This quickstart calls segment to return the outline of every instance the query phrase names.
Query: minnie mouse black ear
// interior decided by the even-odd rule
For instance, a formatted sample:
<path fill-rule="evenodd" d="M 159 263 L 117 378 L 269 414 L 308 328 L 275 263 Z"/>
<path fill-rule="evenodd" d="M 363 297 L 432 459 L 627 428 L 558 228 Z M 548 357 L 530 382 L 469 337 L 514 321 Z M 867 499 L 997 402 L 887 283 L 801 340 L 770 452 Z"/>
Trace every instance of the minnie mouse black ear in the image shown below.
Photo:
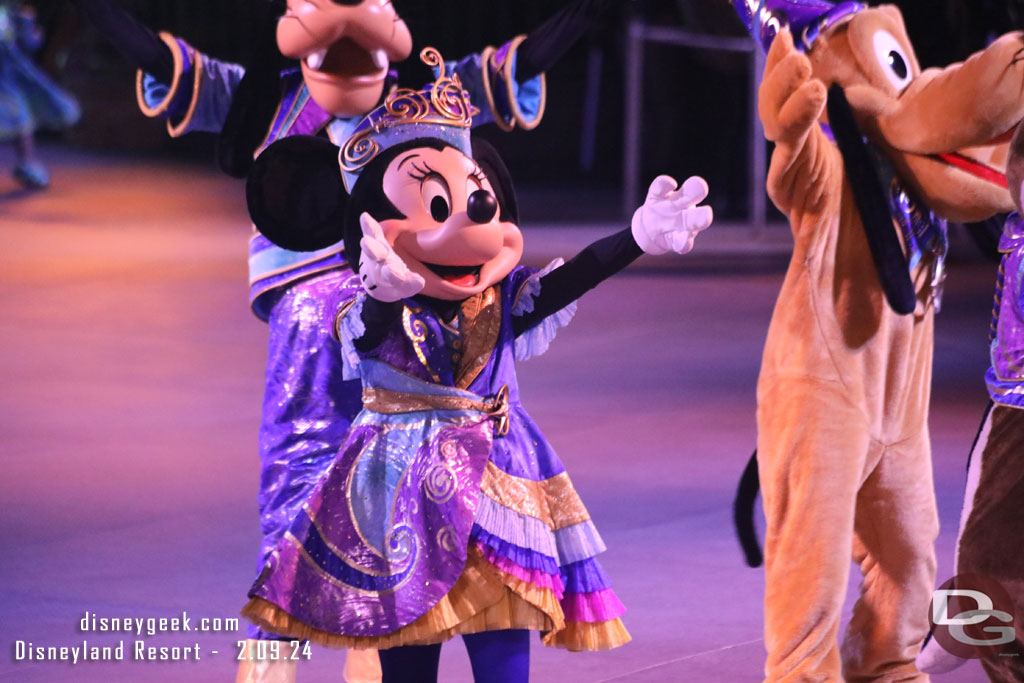
<path fill-rule="evenodd" d="M 501 220 L 518 225 L 519 221 L 519 215 L 516 195 L 511 176 L 498 152 L 490 143 L 483 139 L 474 137 L 472 141 L 472 152 L 473 158 L 482 170 L 494 189 L 498 202 Z"/>
<path fill-rule="evenodd" d="M 277 246 L 294 251 L 312 251 L 324 248 L 341 241 L 343 236 L 343 223 L 349 196 L 345 190 L 338 165 L 338 148 L 325 139 L 309 136 L 292 136 L 274 143 L 260 154 L 248 176 L 246 191 L 248 210 L 254 223 L 261 233 Z"/>

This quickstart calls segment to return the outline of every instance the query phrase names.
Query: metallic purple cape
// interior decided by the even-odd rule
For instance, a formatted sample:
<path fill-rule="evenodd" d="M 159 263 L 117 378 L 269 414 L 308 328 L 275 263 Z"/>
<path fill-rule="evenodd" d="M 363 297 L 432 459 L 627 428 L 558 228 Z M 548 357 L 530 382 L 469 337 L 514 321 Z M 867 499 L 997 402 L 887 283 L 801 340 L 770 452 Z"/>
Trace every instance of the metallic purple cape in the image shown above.
<path fill-rule="evenodd" d="M 339 362 L 340 344 L 330 336 L 332 319 L 330 299 L 358 291 L 358 282 L 352 272 L 335 270 L 293 284 L 271 309 L 263 410 L 258 442 L 261 470 L 258 504 L 262 538 L 257 569 L 262 569 L 269 555 L 333 460 L 354 416 L 361 407 L 359 381 L 344 381 Z M 251 626 L 248 637 L 274 637 Z"/>

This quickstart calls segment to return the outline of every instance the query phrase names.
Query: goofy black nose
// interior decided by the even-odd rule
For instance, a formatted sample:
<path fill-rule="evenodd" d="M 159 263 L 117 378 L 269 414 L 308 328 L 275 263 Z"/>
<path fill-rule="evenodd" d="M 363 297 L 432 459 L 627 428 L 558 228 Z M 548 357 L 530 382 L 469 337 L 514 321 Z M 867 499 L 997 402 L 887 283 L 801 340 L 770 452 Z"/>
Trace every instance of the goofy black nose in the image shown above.
<path fill-rule="evenodd" d="M 498 209 L 498 205 L 494 196 L 485 190 L 481 189 L 474 192 L 469 196 L 467 206 L 467 215 L 473 222 L 481 224 L 491 221 Z"/>

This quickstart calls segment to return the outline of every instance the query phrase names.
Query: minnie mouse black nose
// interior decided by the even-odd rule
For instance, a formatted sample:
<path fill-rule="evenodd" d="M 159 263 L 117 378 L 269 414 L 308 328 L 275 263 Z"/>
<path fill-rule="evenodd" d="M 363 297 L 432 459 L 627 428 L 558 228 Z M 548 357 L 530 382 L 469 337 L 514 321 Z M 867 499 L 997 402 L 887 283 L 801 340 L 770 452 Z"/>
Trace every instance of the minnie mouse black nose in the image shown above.
<path fill-rule="evenodd" d="M 495 197 L 486 190 L 481 189 L 474 192 L 469 196 L 467 206 L 467 215 L 473 222 L 482 224 L 490 221 L 494 216 L 498 209 L 498 205 Z"/>

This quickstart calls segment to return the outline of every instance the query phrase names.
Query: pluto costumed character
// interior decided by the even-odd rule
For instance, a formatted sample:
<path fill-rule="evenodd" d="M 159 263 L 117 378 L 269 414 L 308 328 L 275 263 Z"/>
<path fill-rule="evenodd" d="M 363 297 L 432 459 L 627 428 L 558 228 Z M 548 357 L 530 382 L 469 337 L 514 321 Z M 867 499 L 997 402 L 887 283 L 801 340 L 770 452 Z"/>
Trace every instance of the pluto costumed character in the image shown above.
<path fill-rule="evenodd" d="M 758 463 L 767 521 L 765 623 L 767 680 L 925 680 L 913 662 L 929 629 L 928 613 L 935 577 L 934 541 L 938 531 L 927 426 L 931 374 L 934 315 L 939 306 L 947 241 L 945 220 L 976 220 L 1013 208 L 1000 167 L 1008 135 L 1024 114 L 1024 62 L 1017 59 L 1022 37 L 1007 35 L 964 63 L 922 73 L 896 7 L 803 0 L 735 0 L 734 7 L 768 54 L 758 104 L 767 139 L 775 143 L 767 185 L 772 200 L 789 218 L 795 241 L 794 253 L 770 324 L 758 387 Z M 851 555 L 863 573 L 861 593 L 840 652 L 837 638 Z"/>

